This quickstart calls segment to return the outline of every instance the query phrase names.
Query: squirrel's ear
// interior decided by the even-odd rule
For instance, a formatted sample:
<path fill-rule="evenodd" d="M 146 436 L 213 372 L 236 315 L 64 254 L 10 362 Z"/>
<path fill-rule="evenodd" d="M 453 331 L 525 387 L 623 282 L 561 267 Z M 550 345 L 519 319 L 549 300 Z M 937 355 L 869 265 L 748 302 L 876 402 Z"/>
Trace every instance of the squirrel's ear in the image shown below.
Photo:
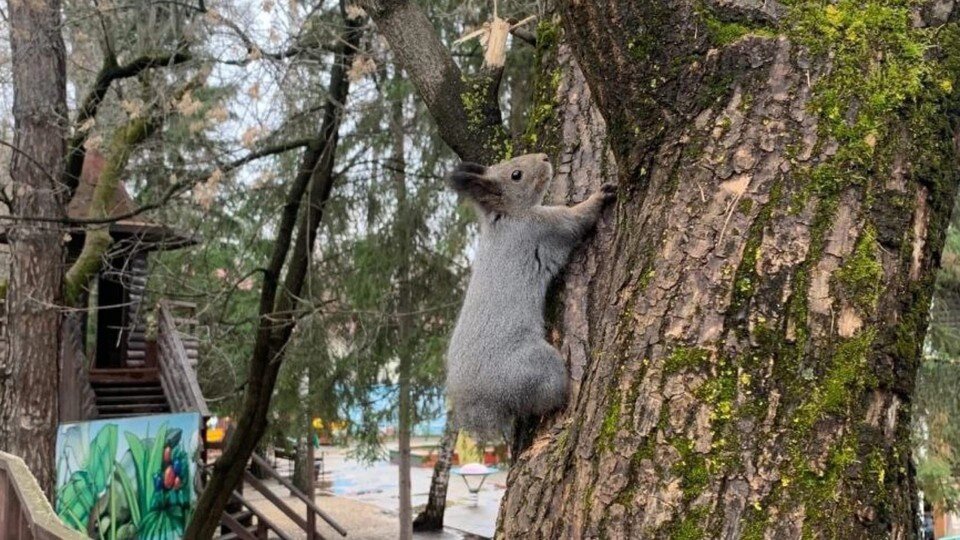
<path fill-rule="evenodd" d="M 494 180 L 483 176 L 482 171 L 487 170 L 483 167 L 475 164 L 463 164 L 449 176 L 449 184 L 454 190 L 470 198 L 487 211 L 498 211 L 502 208 L 504 194 L 501 186 Z"/>
<path fill-rule="evenodd" d="M 463 162 L 457 166 L 456 171 L 459 172 L 463 172 L 477 174 L 481 175 L 485 174 L 487 168 L 484 166 L 477 163 L 471 162 Z"/>

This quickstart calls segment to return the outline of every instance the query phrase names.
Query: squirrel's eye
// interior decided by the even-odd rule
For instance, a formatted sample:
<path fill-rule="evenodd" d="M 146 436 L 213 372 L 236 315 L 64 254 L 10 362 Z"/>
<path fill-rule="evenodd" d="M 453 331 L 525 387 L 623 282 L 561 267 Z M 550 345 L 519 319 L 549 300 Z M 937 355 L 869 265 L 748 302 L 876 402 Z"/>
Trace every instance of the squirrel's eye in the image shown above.
<path fill-rule="evenodd" d="M 512 180 L 517 181 L 521 180 L 522 176 L 522 171 L 520 170 L 514 170 L 511 176 Z"/>

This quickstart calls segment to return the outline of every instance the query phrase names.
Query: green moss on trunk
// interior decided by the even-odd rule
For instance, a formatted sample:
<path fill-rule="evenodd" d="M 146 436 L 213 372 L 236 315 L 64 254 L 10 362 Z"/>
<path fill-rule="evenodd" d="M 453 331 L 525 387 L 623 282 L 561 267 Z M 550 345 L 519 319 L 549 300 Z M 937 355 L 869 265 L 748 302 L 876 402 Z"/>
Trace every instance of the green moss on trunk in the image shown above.
<path fill-rule="evenodd" d="M 94 189 L 87 216 L 91 219 L 104 219 L 110 217 L 110 211 L 125 168 L 134 149 L 150 135 L 157 127 L 157 120 L 149 117 L 141 117 L 132 120 L 115 132 L 108 149 L 107 161 Z M 65 274 L 65 298 L 69 306 L 76 306 L 82 297 L 87 285 L 100 268 L 102 258 L 113 241 L 109 233 L 109 224 L 89 226 L 85 233 L 84 243 L 80 254 Z"/>

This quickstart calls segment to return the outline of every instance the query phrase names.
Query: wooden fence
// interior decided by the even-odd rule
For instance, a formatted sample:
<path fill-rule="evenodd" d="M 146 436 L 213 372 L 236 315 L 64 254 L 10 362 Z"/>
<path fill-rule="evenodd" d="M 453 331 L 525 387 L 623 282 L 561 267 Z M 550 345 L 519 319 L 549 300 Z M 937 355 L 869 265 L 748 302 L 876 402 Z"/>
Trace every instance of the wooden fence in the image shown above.
<path fill-rule="evenodd" d="M 66 527 L 58 518 L 44 495 L 37 482 L 21 458 L 0 451 L 0 537 L 4 540 L 52 540 L 56 539 L 81 540 L 88 537 Z"/>

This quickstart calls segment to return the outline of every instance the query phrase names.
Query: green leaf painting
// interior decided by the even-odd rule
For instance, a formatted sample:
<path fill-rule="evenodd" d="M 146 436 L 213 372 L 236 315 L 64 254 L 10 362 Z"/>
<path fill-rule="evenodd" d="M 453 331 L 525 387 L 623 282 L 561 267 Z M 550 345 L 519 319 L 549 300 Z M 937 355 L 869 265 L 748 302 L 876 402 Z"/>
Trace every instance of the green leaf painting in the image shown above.
<path fill-rule="evenodd" d="M 193 480 L 200 441 L 199 434 L 201 419 L 197 413 L 186 413 L 126 418 L 62 425 L 58 433 L 57 458 L 58 465 L 56 511 L 67 525 L 94 538 L 108 540 L 134 539 L 173 540 L 181 538 L 191 516 L 196 497 Z"/>

